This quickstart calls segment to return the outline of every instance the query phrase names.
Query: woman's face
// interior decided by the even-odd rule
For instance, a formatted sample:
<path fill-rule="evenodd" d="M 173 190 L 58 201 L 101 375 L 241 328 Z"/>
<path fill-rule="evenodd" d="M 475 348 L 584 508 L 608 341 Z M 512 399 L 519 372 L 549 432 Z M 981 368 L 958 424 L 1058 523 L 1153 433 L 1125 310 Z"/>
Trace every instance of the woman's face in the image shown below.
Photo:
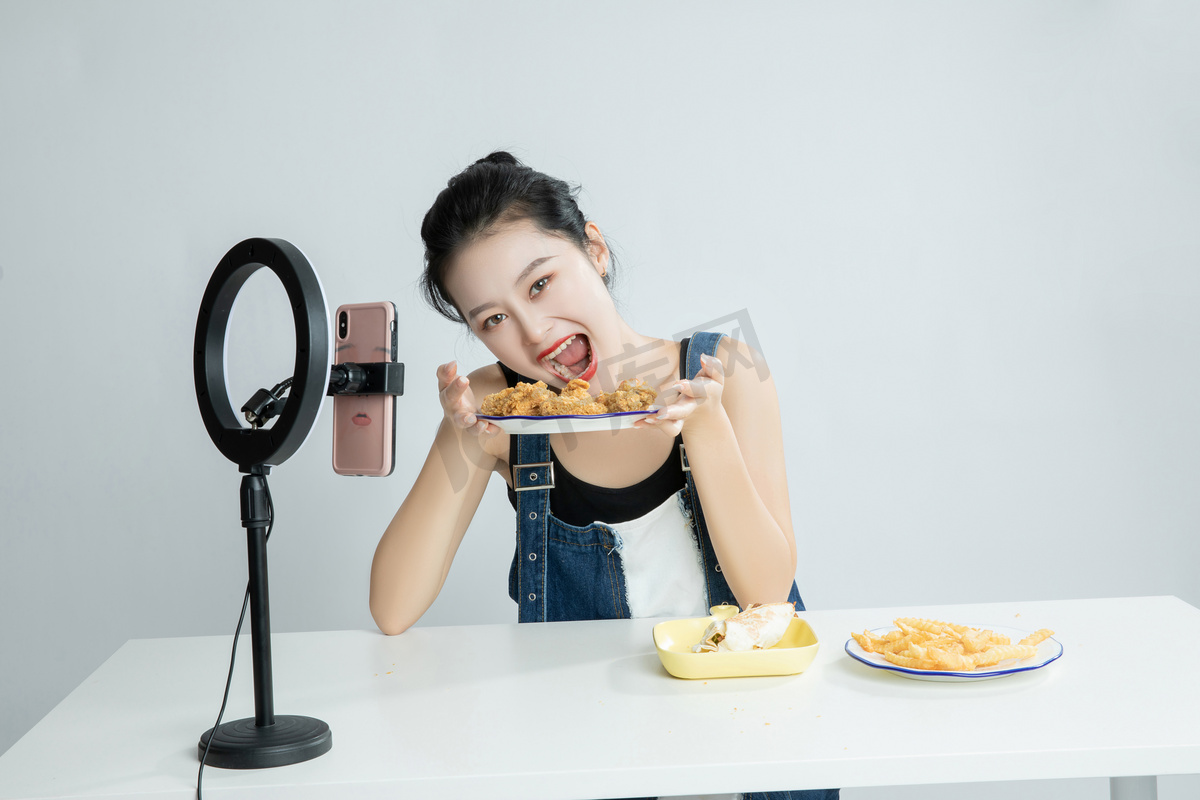
<path fill-rule="evenodd" d="M 521 220 L 502 226 L 474 242 L 454 258 L 447 272 L 446 288 L 466 322 L 494 356 L 510 368 L 527 377 L 561 387 L 574 377 L 592 381 L 602 360 L 620 355 L 622 323 L 602 278 L 609 255 L 597 226 L 589 222 L 587 230 L 594 244 L 589 254 L 564 238 L 543 232 L 530 220 Z"/>

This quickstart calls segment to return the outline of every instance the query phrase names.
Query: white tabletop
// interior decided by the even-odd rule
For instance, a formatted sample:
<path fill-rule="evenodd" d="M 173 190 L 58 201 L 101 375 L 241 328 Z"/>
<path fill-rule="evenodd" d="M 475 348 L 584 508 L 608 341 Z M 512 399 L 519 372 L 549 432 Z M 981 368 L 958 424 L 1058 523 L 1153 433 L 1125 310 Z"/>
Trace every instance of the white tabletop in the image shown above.
<path fill-rule="evenodd" d="M 685 681 L 666 674 L 650 641 L 654 620 L 416 628 L 392 638 L 368 630 L 274 635 L 274 712 L 318 717 L 333 729 L 333 750 L 307 763 L 266 770 L 205 770 L 205 794 L 214 798 L 557 798 L 561 800 L 714 792 L 1082 777 L 1200 773 L 1200 683 L 1193 672 L 1200 661 L 1200 611 L 1173 597 L 1158 597 L 810 612 L 805 614 L 821 641 L 820 654 L 809 670 L 799 676 Z M 199 735 L 212 725 L 221 699 L 231 637 L 131 640 L 0 759 L 0 798 L 97 797 L 193 798 Z M 924 683 L 872 669 L 850 659 L 842 649 L 850 631 L 889 625 L 896 616 L 925 616 L 972 624 L 1055 629 L 1066 654 L 1041 670 L 975 683 Z M 226 720 L 254 716 L 249 651 L 245 637 Z"/>

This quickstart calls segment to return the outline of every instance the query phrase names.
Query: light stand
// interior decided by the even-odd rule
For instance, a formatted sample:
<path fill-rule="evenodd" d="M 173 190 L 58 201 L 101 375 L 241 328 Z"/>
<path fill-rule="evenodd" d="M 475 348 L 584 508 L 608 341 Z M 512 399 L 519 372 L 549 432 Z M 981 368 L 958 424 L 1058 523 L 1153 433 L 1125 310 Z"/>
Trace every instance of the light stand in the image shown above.
<path fill-rule="evenodd" d="M 302 445 L 317 418 L 330 378 L 331 344 L 325 298 L 319 279 L 301 251 L 286 241 L 275 239 L 249 239 L 234 246 L 220 262 L 205 291 L 197 321 L 194 360 L 195 384 L 200 413 L 216 447 L 244 473 L 240 491 L 242 524 L 247 535 L 255 710 L 254 718 L 240 719 L 206 731 L 199 741 L 199 756 L 212 766 L 239 769 L 273 767 L 301 762 L 320 756 L 332 747 L 331 731 L 324 721 L 306 716 L 278 716 L 274 715 L 266 547 L 266 535 L 272 516 L 265 483 L 271 467 L 281 464 Z M 225 338 L 235 297 L 251 274 L 264 266 L 274 271 L 288 293 L 296 329 L 296 359 L 289 397 L 272 429 L 243 428 L 229 403 L 225 382 Z"/>

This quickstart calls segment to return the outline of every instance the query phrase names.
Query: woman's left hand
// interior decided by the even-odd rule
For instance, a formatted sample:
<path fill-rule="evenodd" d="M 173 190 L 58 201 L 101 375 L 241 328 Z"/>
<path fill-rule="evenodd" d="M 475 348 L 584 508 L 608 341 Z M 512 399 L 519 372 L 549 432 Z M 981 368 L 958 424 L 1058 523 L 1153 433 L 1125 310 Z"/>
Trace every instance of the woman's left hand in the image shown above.
<path fill-rule="evenodd" d="M 688 380 L 678 380 L 660 392 L 656 402 L 652 407 L 659 409 L 656 415 L 637 421 L 636 427 L 657 428 L 673 439 L 681 430 L 685 424 L 694 425 L 721 411 L 721 399 L 725 376 L 721 361 L 713 356 L 701 355 L 702 366 L 695 378 Z"/>

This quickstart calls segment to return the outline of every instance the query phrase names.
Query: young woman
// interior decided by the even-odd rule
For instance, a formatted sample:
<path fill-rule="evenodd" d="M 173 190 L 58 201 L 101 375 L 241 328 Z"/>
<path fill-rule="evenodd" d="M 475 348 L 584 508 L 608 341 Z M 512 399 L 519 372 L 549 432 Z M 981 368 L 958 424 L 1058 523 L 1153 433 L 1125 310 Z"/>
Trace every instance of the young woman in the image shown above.
<path fill-rule="evenodd" d="M 454 361 L 437 368 L 443 419 L 415 484 L 380 540 L 372 565 L 369 608 L 382 632 L 402 633 L 424 613 L 440 591 L 455 554 L 493 473 L 505 480 L 517 517 L 516 550 L 510 570 L 510 589 L 521 622 L 642 616 L 703 616 L 712 604 L 792 601 L 802 608 L 793 578 L 796 564 L 776 390 L 760 355 L 745 344 L 715 334 L 696 334 L 683 343 L 635 332 L 619 314 L 607 289 L 613 273 L 612 256 L 599 227 L 581 214 L 571 188 L 498 151 L 451 178 L 426 215 L 421 231 L 426 248 L 425 294 L 436 311 L 467 326 L 499 361 L 461 376 Z M 625 430 L 581 433 L 507 435 L 476 415 L 484 397 L 521 381 L 562 389 L 573 377 L 588 381 L 593 392 L 611 391 L 624 379 L 641 379 L 658 390 L 657 412 Z M 835 797 L 835 793 L 772 793 L 754 798 Z"/>

